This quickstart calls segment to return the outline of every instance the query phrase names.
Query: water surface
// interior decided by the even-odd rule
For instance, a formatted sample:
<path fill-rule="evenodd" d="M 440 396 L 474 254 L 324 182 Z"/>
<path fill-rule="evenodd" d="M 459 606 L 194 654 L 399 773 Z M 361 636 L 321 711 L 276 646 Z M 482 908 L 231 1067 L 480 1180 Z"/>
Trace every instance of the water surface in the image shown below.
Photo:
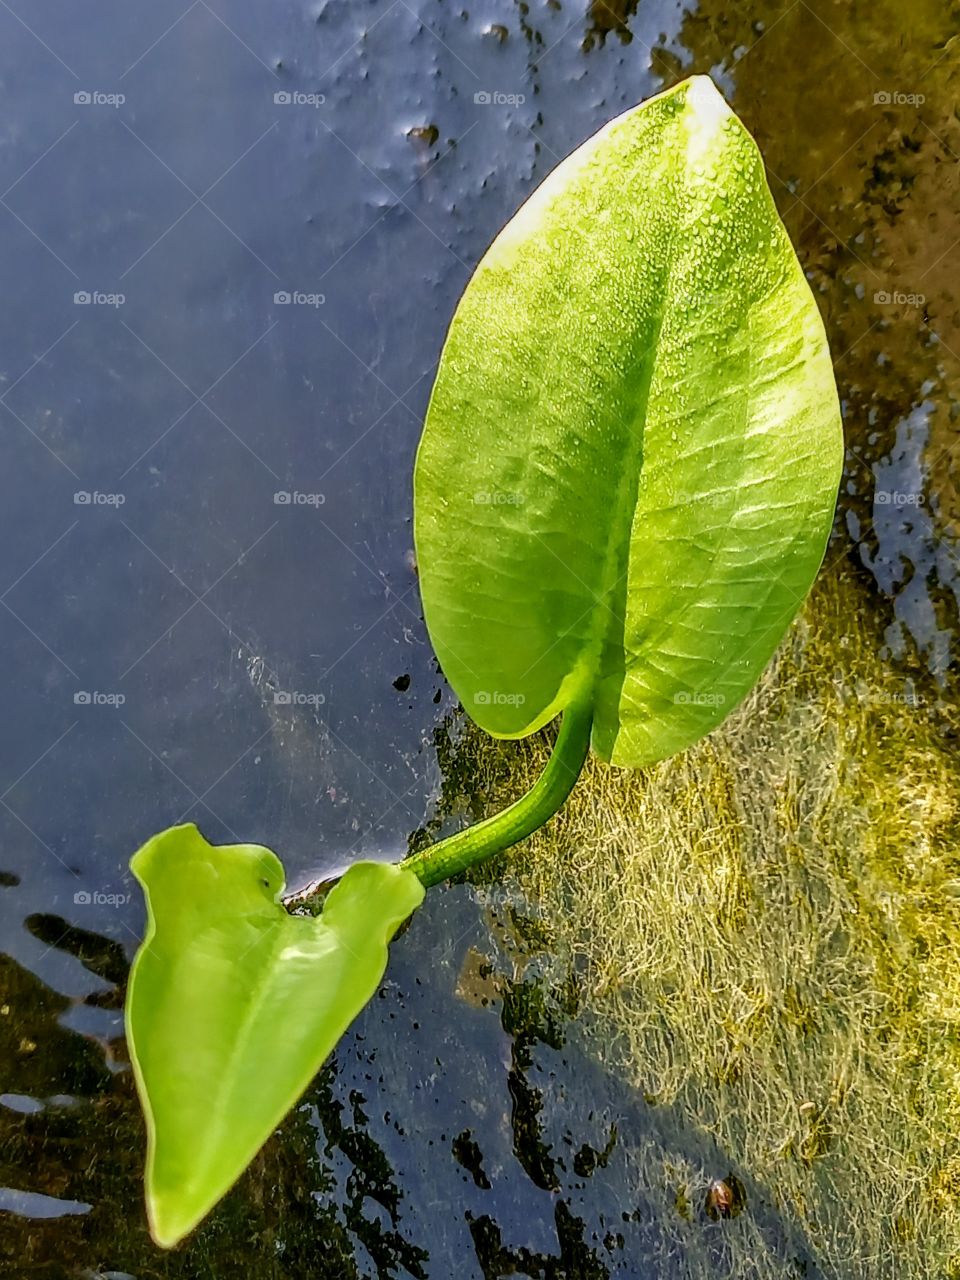
<path fill-rule="evenodd" d="M 0 733 L 3 1003 L 0 1007 L 0 1257 L 10 1276 L 648 1277 L 691 1221 L 721 1276 L 739 1224 L 709 1222 L 698 1199 L 666 1210 L 630 1162 L 641 1135 L 694 1160 L 706 1179 L 728 1173 L 730 1157 L 670 1109 L 656 1108 L 565 1035 L 578 1003 L 539 990 L 533 941 L 516 922 L 494 929 L 484 893 L 463 885 L 435 894 L 396 948 L 385 988 L 249 1175 L 186 1247 L 166 1256 L 149 1244 L 140 1203 L 142 1133 L 122 1041 L 122 989 L 144 916 L 126 859 L 153 830 L 190 817 L 212 841 L 261 840 L 281 853 L 294 886 L 320 878 L 358 855 L 396 857 L 434 810 L 440 776 L 433 732 L 454 709 L 425 637 L 409 552 L 411 464 L 439 347 L 458 295 L 491 237 L 558 161 L 611 116 L 691 72 L 710 72 L 761 143 L 776 198 L 825 313 L 851 445 L 830 561 L 852 566 L 863 609 L 883 630 L 882 660 L 951 700 L 957 614 L 955 430 L 959 240 L 956 15 L 939 5 L 748 4 L 488 3 L 464 8 L 425 0 L 160 4 L 135 12 L 116 0 L 79 13 L 62 0 L 0 8 L 2 355 L 4 733 Z M 785 1275 L 819 1275 L 816 1247 L 758 1190 L 748 1210 Z"/>

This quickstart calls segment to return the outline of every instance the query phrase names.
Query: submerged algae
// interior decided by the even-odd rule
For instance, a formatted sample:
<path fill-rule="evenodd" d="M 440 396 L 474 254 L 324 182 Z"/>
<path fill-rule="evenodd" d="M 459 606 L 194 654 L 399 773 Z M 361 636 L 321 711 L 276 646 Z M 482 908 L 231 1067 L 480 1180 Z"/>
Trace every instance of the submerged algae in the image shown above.
<path fill-rule="evenodd" d="M 494 868 L 548 930 L 559 984 L 575 976 L 581 1013 L 577 1033 L 607 1067 L 621 1071 L 653 1104 L 671 1108 L 691 1130 L 706 1133 L 801 1231 L 827 1275 L 851 1279 L 960 1276 L 960 849 L 960 765 L 953 752 L 959 714 L 933 687 L 906 682 L 875 656 L 878 647 L 849 578 L 827 574 L 755 693 L 699 747 L 638 775 L 591 763 L 559 819 Z M 457 747 L 458 771 L 495 808 L 539 768 L 549 748 L 545 738 L 512 749 L 512 756 L 469 731 Z M 693 1204 L 702 1194 L 694 1170 L 653 1142 L 631 1153 L 640 1183 Z M 749 1227 L 747 1209 L 729 1254 L 730 1276 L 783 1274 Z M 678 1220 L 676 1243 L 689 1276 L 715 1275 L 716 1260 L 699 1223 Z"/>

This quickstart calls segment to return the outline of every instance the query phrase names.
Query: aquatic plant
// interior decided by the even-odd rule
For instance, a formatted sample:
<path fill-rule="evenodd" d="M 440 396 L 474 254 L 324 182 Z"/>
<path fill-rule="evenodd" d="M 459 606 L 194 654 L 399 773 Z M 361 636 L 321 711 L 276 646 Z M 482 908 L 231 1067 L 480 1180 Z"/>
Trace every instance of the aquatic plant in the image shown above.
<path fill-rule="evenodd" d="M 129 1044 L 147 1125 L 146 1199 L 152 1236 L 169 1247 L 191 1230 L 236 1180 L 377 987 L 387 964 L 387 943 L 431 887 L 525 838 L 549 820 L 569 796 L 591 747 L 600 760 L 633 769 L 683 751 L 720 723 L 753 687 L 811 586 L 829 535 L 842 455 L 838 400 L 820 315 L 769 193 L 756 145 L 708 79 L 697 76 L 612 121 L 557 168 L 502 231 L 478 267 L 451 321 L 414 470 L 415 539 L 427 628 L 445 674 L 476 723 L 496 738 L 523 738 L 562 715 L 554 751 L 531 791 L 499 813 L 392 865 L 356 862 L 329 892 L 317 917 L 291 917 L 282 906 L 283 870 L 275 854 L 257 845 L 210 846 L 191 824 L 150 839 L 130 864 L 146 892 L 149 926 L 131 972 L 126 1013 Z"/>

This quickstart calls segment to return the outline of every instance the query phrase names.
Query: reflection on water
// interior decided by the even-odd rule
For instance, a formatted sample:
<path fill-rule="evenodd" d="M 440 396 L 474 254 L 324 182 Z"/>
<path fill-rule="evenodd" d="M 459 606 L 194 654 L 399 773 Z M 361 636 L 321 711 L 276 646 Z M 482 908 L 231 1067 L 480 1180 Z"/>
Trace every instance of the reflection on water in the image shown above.
<path fill-rule="evenodd" d="M 132 18 L 119 3 L 78 18 L 58 2 L 0 18 L 5 306 L 2 313 L 5 504 L 2 630 L 9 674 L 0 749 L 0 904 L 4 954 L 0 990 L 0 1264 L 10 1276 L 547 1277 L 734 1275 L 751 1257 L 759 1275 L 821 1275 L 818 1248 L 795 1213 L 678 1106 L 655 1105 L 567 1030 L 582 1010 L 576 982 L 555 984 L 546 940 L 492 890 L 438 890 L 397 945 L 384 990 L 237 1189 L 183 1249 L 161 1256 L 146 1237 L 139 1197 L 143 1136 L 122 1040 L 122 985 L 143 917 L 125 860 L 151 831 L 189 813 L 212 840 L 261 839 L 284 855 L 294 885 L 318 878 L 360 852 L 394 856 L 425 817 L 440 776 L 431 732 L 451 708 L 424 636 L 409 555 L 410 468 L 434 362 L 457 295 L 493 234 L 557 161 L 610 116 L 692 70 L 712 73 L 760 141 L 779 204 L 822 306 L 836 360 L 850 448 L 831 561 L 854 566 L 852 619 L 867 609 L 885 635 L 884 662 L 951 707 L 957 611 L 955 436 L 958 226 L 955 19 L 934 2 L 903 12 L 888 0 L 868 10 L 832 3 L 491 4 L 478 11 L 415 3 L 162 4 Z M 743 1187 L 743 1213 L 707 1215 L 709 1188 L 719 1179 Z M 73 302 L 83 292 L 125 296 L 122 304 Z M 73 99 L 91 92 L 125 95 L 120 106 Z M 873 1278 L 869 1260 L 850 1257 L 846 1275 Z"/>

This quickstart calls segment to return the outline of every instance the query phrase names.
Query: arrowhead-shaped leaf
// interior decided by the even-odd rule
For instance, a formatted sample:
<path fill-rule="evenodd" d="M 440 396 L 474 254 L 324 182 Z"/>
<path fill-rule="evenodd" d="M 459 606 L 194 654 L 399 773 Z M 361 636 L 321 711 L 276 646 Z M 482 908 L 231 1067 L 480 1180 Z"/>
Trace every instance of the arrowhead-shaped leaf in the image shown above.
<path fill-rule="evenodd" d="M 649 763 L 682 749 L 718 723 L 752 687 L 809 588 L 824 555 L 843 458 L 838 400 L 821 318 L 768 190 L 758 148 L 708 78 L 695 77 L 615 119 L 559 165 L 496 239 L 466 289 L 451 326 L 431 400 L 415 473 L 416 548 L 426 620 L 441 666 L 470 714 L 491 734 L 519 738 L 576 701 L 594 705 L 593 747 L 604 758 L 628 767 Z"/>
<path fill-rule="evenodd" d="M 387 962 L 387 944 L 399 925 L 422 902 L 424 888 L 412 873 L 394 865 L 366 862 L 353 864 L 329 894 L 319 918 L 289 916 L 278 900 L 284 884 L 283 866 L 270 850 L 256 845 L 210 846 L 192 824 L 161 832 L 140 849 L 130 864 L 146 892 L 149 927 L 130 974 L 126 1011 L 127 1036 L 148 1132 L 146 1195 L 151 1232 L 159 1245 L 172 1246 L 192 1229 L 230 1187 L 311 1080 L 335 1044 L 378 987 Z"/>

